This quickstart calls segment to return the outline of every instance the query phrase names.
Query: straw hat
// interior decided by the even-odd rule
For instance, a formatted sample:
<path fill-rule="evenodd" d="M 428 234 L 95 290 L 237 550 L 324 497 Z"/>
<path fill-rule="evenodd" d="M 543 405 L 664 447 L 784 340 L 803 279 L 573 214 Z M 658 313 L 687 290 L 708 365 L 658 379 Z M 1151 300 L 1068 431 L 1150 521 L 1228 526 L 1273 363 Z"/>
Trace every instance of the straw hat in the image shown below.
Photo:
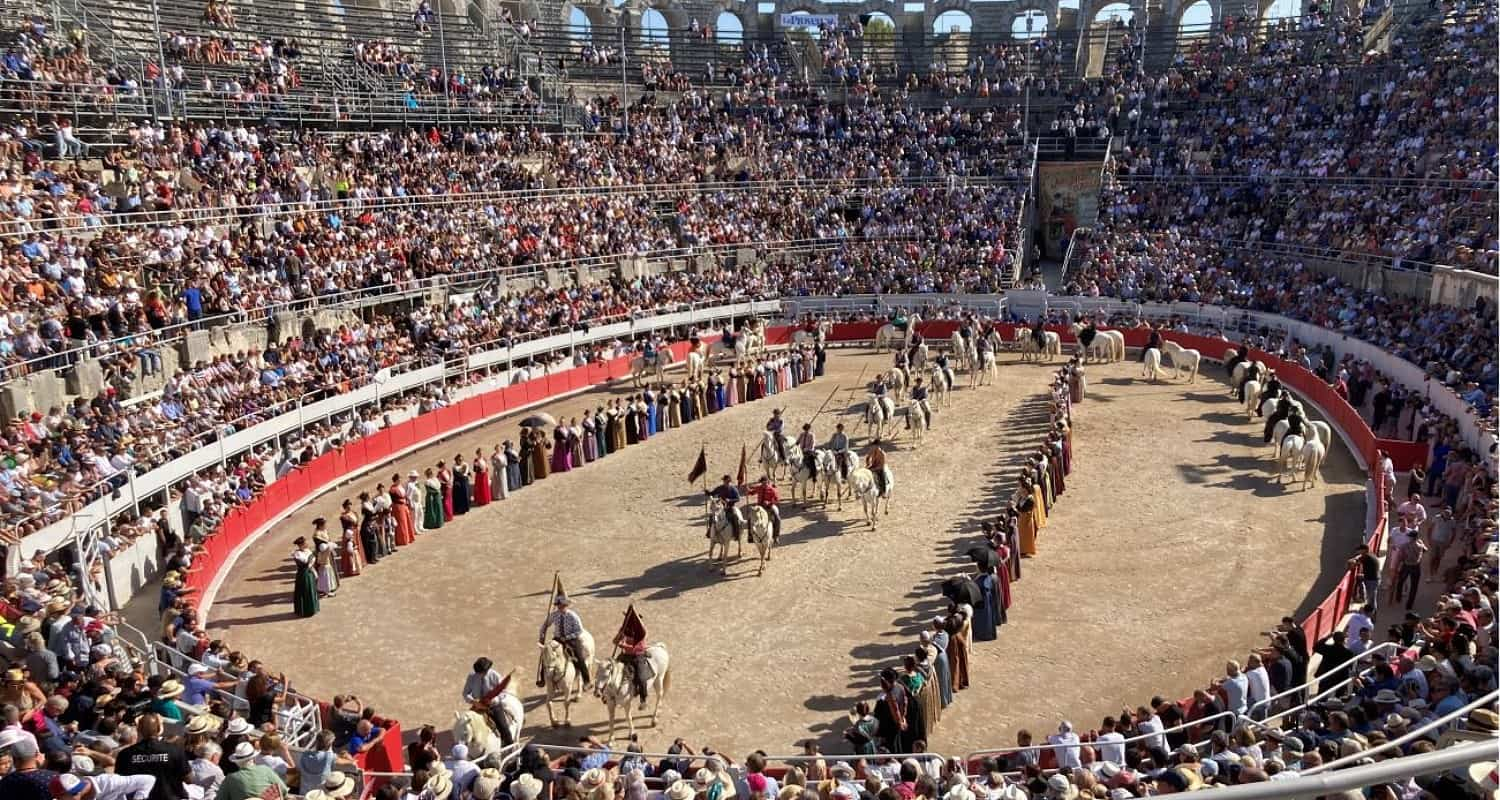
<path fill-rule="evenodd" d="M 173 679 L 169 679 L 161 684 L 156 694 L 157 699 L 168 700 L 176 698 L 183 694 L 184 690 L 183 684 Z"/>
<path fill-rule="evenodd" d="M 307 792 L 305 796 L 306 800 L 339 800 L 352 794 L 355 788 L 355 781 L 346 774 L 336 771 L 329 774 L 320 788 Z"/>
<path fill-rule="evenodd" d="M 72 604 L 66 597 L 54 597 L 48 601 L 45 607 L 45 611 L 49 614 L 60 614 L 68 611 Z"/>
<path fill-rule="evenodd" d="M 585 772 L 581 777 L 579 781 L 579 787 L 582 791 L 589 792 L 603 787 L 608 781 L 608 775 L 602 768 L 594 768 Z"/>
<path fill-rule="evenodd" d="M 1054 775 L 1047 779 L 1047 797 L 1057 800 L 1075 800 L 1078 796 L 1078 787 L 1073 785 L 1066 775 Z"/>
<path fill-rule="evenodd" d="M 24 616 L 20 618 L 16 624 L 18 634 L 24 636 L 33 633 L 39 632 L 41 628 L 41 621 L 32 616 Z"/>
<path fill-rule="evenodd" d="M 1500 798 L 1500 770 L 1500 765 L 1493 761 L 1471 763 L 1467 768 L 1467 777 L 1471 785 L 1490 798 Z"/>
<path fill-rule="evenodd" d="M 497 770 L 490 767 L 481 771 L 472 784 L 471 793 L 474 800 L 492 800 L 498 792 L 502 781 L 502 774 Z M 529 777 L 535 782 L 535 777 L 527 775 L 521 777 Z"/>
<path fill-rule="evenodd" d="M 248 736 L 256 734 L 255 728 L 245 719 L 240 717 L 229 719 L 225 727 L 225 734 L 231 736 Z"/>
<path fill-rule="evenodd" d="M 541 779 L 529 772 L 510 782 L 510 796 L 518 800 L 536 800 L 542 793 L 543 788 Z"/>
<path fill-rule="evenodd" d="M 247 741 L 243 741 L 238 744 L 229 757 L 231 762 L 240 765 L 248 764 L 256 757 L 257 751 L 254 745 Z"/>
<path fill-rule="evenodd" d="M 448 800 L 452 795 L 454 787 L 450 772 L 439 772 L 430 775 L 424 786 L 424 795 L 436 800 Z"/>
<path fill-rule="evenodd" d="M 678 780 L 670 785 L 665 792 L 665 797 L 669 800 L 693 800 L 696 794 L 694 787 L 683 780 Z"/>
<path fill-rule="evenodd" d="M 218 730 L 220 726 L 218 718 L 210 714 L 200 714 L 191 718 L 185 726 L 185 732 L 190 735 L 207 734 Z"/>

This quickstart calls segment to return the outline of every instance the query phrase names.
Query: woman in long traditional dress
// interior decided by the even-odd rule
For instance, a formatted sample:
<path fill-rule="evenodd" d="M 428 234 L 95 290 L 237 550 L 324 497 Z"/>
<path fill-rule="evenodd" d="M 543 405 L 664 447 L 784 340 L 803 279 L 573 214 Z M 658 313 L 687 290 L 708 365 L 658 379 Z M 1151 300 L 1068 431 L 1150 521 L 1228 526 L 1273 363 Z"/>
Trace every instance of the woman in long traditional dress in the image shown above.
<path fill-rule="evenodd" d="M 393 475 L 392 485 L 389 490 L 391 503 L 391 512 L 395 525 L 394 544 L 398 547 L 403 547 L 414 543 L 416 534 L 411 501 L 399 479 L 399 475 Z"/>
<path fill-rule="evenodd" d="M 455 457 L 455 462 L 452 469 L 453 473 L 453 484 L 452 488 L 453 504 L 453 511 L 456 516 L 466 514 L 470 507 L 472 495 L 471 478 L 467 465 L 461 455 Z"/>
<path fill-rule="evenodd" d="M 658 398 L 655 392 L 648 390 L 643 395 L 644 428 L 646 439 L 661 432 L 657 422 L 657 410 Z"/>
<path fill-rule="evenodd" d="M 361 507 L 361 516 L 359 524 L 359 533 L 362 551 L 366 563 L 372 565 L 379 562 L 379 522 L 377 510 L 371 500 L 368 492 L 362 492 L 359 496 Z"/>
<path fill-rule="evenodd" d="M 581 424 L 578 428 L 582 451 L 583 463 L 591 463 L 598 459 L 598 442 L 592 413 L 586 409 L 581 419 Z"/>
<path fill-rule="evenodd" d="M 965 689 L 970 685 L 969 668 L 969 661 L 972 609 L 966 604 L 950 603 L 949 613 L 944 626 L 949 634 L 949 650 L 952 686 L 954 692 Z"/>
<path fill-rule="evenodd" d="M 314 547 L 317 576 L 317 591 L 320 596 L 334 596 L 339 586 L 339 580 L 336 566 L 339 548 L 331 539 L 326 528 L 326 520 L 320 516 L 314 520 Z"/>
<path fill-rule="evenodd" d="M 428 530 L 438 530 L 444 525 L 444 517 L 442 504 L 443 488 L 441 483 L 437 478 L 432 467 L 425 470 L 424 489 L 425 493 L 424 508 L 424 527 Z"/>
<path fill-rule="evenodd" d="M 453 508 L 452 474 L 446 465 L 445 461 L 439 460 L 437 467 L 437 477 L 441 487 L 442 495 L 441 506 L 443 513 L 444 522 L 452 521 L 454 515 Z"/>
<path fill-rule="evenodd" d="M 535 461 L 534 457 L 535 443 L 530 433 L 530 429 L 522 428 L 520 436 L 519 451 L 518 455 L 522 486 L 528 486 L 534 482 L 534 465 Z"/>
<path fill-rule="evenodd" d="M 531 429 L 531 434 L 533 442 L 532 465 L 535 480 L 545 479 L 549 473 L 549 461 L 547 452 L 551 447 L 546 433 L 539 428 Z"/>
<path fill-rule="evenodd" d="M 552 432 L 553 444 L 550 468 L 553 473 L 568 472 L 571 468 L 571 450 L 569 446 L 567 430 L 565 424 L 558 424 Z"/>
<path fill-rule="evenodd" d="M 997 581 L 993 573 L 985 570 L 974 577 L 974 581 L 980 588 L 981 602 L 975 606 L 973 624 L 973 639 L 977 641 L 994 641 L 997 637 L 997 630 L 999 622 L 999 613 Z"/>
<path fill-rule="evenodd" d="M 378 553 L 382 558 L 391 555 L 394 551 L 394 546 L 395 535 L 394 522 L 391 512 L 391 498 L 383 483 L 379 483 L 370 501 L 375 509 L 375 528 Z"/>
<path fill-rule="evenodd" d="M 501 445 L 496 445 L 490 457 L 490 472 L 491 494 L 493 499 L 503 500 L 509 497 L 508 461 Z"/>
<path fill-rule="evenodd" d="M 582 431 L 578 418 L 574 417 L 570 422 L 567 429 L 567 445 L 571 455 L 571 467 L 576 468 L 581 467 L 585 462 L 582 442 L 583 438 Z"/>
<path fill-rule="evenodd" d="M 621 401 L 617 397 L 611 405 L 612 416 L 611 420 L 612 432 L 612 451 L 620 451 L 625 449 L 629 443 L 626 430 L 627 426 L 626 411 Z"/>
<path fill-rule="evenodd" d="M 624 429 L 624 438 L 626 446 L 637 444 L 640 440 L 640 428 L 635 409 L 635 399 L 633 395 L 626 400 L 621 409 L 621 422 Z"/>
<path fill-rule="evenodd" d="M 1036 502 L 1032 487 L 1023 482 L 1021 496 L 1016 505 L 1018 541 L 1020 552 L 1023 557 L 1034 557 L 1038 551 L 1038 531 L 1036 523 Z"/>
<path fill-rule="evenodd" d="M 679 390 L 674 387 L 666 392 L 663 397 L 663 404 L 666 410 L 667 424 L 667 428 L 679 428 L 683 424 L 681 412 L 681 406 L 678 398 Z"/>
<path fill-rule="evenodd" d="M 643 396 L 636 400 L 632 407 L 632 411 L 633 419 L 638 431 L 638 441 L 643 442 L 648 441 L 650 434 L 650 428 L 648 406 Z"/>
<path fill-rule="evenodd" d="M 315 575 L 315 552 L 308 547 L 306 538 L 299 536 L 294 542 L 295 548 L 291 556 L 295 567 L 293 601 L 295 615 L 304 618 L 314 616 L 319 610 L 317 583 Z"/>
<path fill-rule="evenodd" d="M 473 482 L 473 506 L 478 507 L 487 505 L 493 500 L 489 466 L 480 449 L 476 449 L 472 464 Z"/>
<path fill-rule="evenodd" d="M 342 509 L 339 519 L 342 532 L 341 536 L 340 561 L 341 573 L 344 578 L 361 574 L 363 563 L 357 531 L 359 526 L 358 518 L 352 508 L 352 501 L 346 498 L 342 504 Z"/>

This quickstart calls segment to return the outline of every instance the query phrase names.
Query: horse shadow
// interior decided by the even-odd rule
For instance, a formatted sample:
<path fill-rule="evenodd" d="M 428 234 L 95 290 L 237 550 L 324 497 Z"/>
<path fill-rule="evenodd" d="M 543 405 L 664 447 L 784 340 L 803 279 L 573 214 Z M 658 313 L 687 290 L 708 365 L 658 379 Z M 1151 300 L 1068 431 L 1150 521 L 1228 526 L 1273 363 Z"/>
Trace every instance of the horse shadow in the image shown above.
<path fill-rule="evenodd" d="M 1213 423 L 1224 425 L 1232 425 L 1243 423 L 1245 419 L 1244 413 L 1224 412 L 1207 412 L 1198 416 L 1197 419 Z"/>
<path fill-rule="evenodd" d="M 710 565 L 706 558 L 707 546 L 705 538 L 700 549 L 701 555 L 685 556 L 650 566 L 638 576 L 603 580 L 588 585 L 576 595 L 618 599 L 635 598 L 647 600 L 659 600 L 676 598 L 687 592 L 731 581 L 755 577 L 753 569 L 746 575 L 732 571 L 727 575 L 720 574 L 719 567 Z M 746 558 L 737 563 L 753 563 L 753 546 L 746 548 Z M 734 567 L 737 562 L 729 562 L 728 567 Z"/>

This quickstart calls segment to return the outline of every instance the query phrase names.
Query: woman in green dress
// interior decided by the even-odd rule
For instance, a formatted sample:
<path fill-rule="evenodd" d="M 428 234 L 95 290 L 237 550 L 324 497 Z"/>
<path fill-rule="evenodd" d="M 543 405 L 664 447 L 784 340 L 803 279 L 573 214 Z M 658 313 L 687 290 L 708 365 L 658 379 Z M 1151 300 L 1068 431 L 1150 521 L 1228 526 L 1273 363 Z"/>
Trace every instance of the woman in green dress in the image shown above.
<path fill-rule="evenodd" d="M 423 507 L 424 511 L 423 530 L 437 530 L 443 526 L 444 520 L 443 496 L 441 483 L 437 478 L 433 469 L 429 467 L 425 471 Z"/>
<path fill-rule="evenodd" d="M 308 545 L 306 538 L 300 536 L 294 541 L 295 547 L 292 557 L 295 569 L 293 602 L 296 615 L 304 618 L 313 616 L 319 611 L 319 603 L 315 570 L 315 553 Z"/>

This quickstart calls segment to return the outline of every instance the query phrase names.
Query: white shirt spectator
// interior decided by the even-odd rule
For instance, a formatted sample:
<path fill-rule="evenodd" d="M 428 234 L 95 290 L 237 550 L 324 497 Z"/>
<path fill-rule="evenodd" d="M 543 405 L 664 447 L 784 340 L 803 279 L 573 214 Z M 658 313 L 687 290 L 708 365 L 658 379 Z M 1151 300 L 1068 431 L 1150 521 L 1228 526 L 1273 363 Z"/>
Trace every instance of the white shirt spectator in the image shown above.
<path fill-rule="evenodd" d="M 1164 726 L 1158 715 L 1153 714 L 1149 719 L 1140 720 L 1137 724 L 1140 733 L 1147 737 L 1143 740 L 1148 748 L 1154 749 L 1167 750 L 1167 742 L 1164 733 Z"/>
<path fill-rule="evenodd" d="M 1107 761 L 1123 766 L 1126 761 L 1126 753 L 1125 736 L 1117 732 L 1111 731 L 1098 736 L 1095 742 L 1095 746 L 1101 761 Z"/>
<path fill-rule="evenodd" d="M 1272 691 L 1268 672 L 1264 666 L 1257 666 L 1245 672 L 1248 682 L 1248 701 L 1252 709 L 1257 704 L 1269 698 Z"/>
<path fill-rule="evenodd" d="M 1081 766 L 1079 740 L 1077 734 L 1073 732 L 1071 724 L 1064 722 L 1058 733 L 1048 737 L 1048 743 L 1054 746 L 1054 751 L 1058 767 L 1062 769 L 1071 769 Z"/>

